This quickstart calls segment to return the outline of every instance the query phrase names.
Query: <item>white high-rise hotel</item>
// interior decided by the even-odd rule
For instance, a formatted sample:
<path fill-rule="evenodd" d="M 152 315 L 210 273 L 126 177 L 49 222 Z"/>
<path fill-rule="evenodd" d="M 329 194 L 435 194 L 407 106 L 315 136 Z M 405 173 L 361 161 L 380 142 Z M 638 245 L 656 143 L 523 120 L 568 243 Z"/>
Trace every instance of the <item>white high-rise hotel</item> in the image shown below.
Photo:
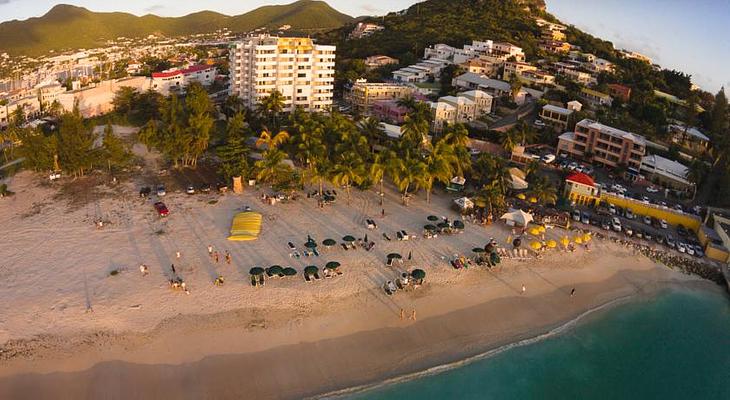
<path fill-rule="evenodd" d="M 240 97 L 248 107 L 253 108 L 261 98 L 268 96 L 273 90 L 278 90 L 284 97 L 285 111 L 291 111 L 296 106 L 308 111 L 328 111 L 332 105 L 335 67 L 335 46 L 315 44 L 312 39 L 303 38 L 278 37 L 263 35 L 249 37 L 231 45 L 230 60 L 231 94 Z"/>

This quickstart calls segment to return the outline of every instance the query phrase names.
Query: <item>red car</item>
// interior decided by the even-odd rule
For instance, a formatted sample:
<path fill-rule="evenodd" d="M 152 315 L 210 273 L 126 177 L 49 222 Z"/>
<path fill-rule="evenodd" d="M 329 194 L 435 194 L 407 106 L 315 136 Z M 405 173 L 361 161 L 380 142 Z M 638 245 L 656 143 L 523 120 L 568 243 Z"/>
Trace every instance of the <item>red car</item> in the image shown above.
<path fill-rule="evenodd" d="M 169 212 L 168 208 L 166 206 L 163 202 L 157 202 L 155 203 L 154 204 L 155 210 L 156 210 L 160 217 L 164 217 L 168 216 Z"/>

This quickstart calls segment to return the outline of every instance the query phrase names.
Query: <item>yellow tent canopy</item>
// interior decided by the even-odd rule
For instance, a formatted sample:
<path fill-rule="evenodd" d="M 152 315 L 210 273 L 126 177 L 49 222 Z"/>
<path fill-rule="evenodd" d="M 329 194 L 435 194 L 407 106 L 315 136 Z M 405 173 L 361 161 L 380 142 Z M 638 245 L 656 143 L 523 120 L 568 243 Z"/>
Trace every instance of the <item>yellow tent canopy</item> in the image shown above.
<path fill-rule="evenodd" d="M 532 227 L 531 229 L 530 227 L 529 233 L 535 236 L 539 236 L 541 232 L 540 231 L 538 227 Z"/>
<path fill-rule="evenodd" d="M 542 244 L 540 242 L 534 241 L 530 243 L 530 245 L 534 250 L 538 250 L 542 248 Z"/>
<path fill-rule="evenodd" d="M 546 229 L 544 225 L 540 225 L 539 224 L 538 229 L 540 232 L 541 233 L 545 233 L 546 231 Z"/>
<path fill-rule="evenodd" d="M 566 247 L 570 244 L 570 241 L 567 236 L 566 236 L 561 239 L 561 241 L 562 245 Z"/>
<path fill-rule="evenodd" d="M 557 242 L 554 240 L 549 240 L 547 243 L 547 247 L 552 248 L 558 247 L 557 246 Z"/>
<path fill-rule="evenodd" d="M 581 237 L 576 237 L 574 240 L 575 243 L 578 244 L 582 244 L 582 242 L 583 242 Z"/>
<path fill-rule="evenodd" d="M 586 242 L 590 241 L 592 237 L 591 237 L 590 233 L 585 233 L 583 236 L 583 241 Z"/>
<path fill-rule="evenodd" d="M 257 239 L 261 229 L 262 215 L 256 212 L 242 212 L 235 215 L 232 222 L 230 233 L 231 233 L 227 240 L 236 241 L 248 241 Z"/>

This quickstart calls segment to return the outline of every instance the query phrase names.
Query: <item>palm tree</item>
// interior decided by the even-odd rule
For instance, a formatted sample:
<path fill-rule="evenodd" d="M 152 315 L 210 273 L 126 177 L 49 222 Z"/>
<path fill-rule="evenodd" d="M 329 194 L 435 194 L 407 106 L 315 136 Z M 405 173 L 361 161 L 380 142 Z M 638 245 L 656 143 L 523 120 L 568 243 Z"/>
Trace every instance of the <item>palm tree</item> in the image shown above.
<path fill-rule="evenodd" d="M 497 156 L 487 153 L 481 153 L 477 159 L 472 174 L 477 180 L 483 184 L 493 182 L 499 189 L 501 194 L 506 194 L 511 182 L 511 176 L 510 174 L 507 160 Z"/>
<path fill-rule="evenodd" d="M 520 142 L 522 146 L 532 143 L 536 140 L 537 134 L 535 130 L 529 125 L 523 122 L 522 122 L 516 126 L 516 131 L 520 139 Z"/>
<path fill-rule="evenodd" d="M 491 182 L 491 183 L 483 185 L 478 192 L 474 199 L 476 205 L 488 209 L 489 213 L 492 213 L 493 208 L 503 208 L 506 203 L 504 194 L 495 182 Z"/>
<path fill-rule="evenodd" d="M 372 144 L 381 144 L 385 138 L 385 134 L 384 130 L 381 125 L 380 121 L 376 118 L 372 117 L 367 118 L 363 119 L 358 123 L 358 128 L 362 134 L 362 135 L 366 137 L 368 141 L 371 145 L 371 152 L 372 150 Z"/>
<path fill-rule="evenodd" d="M 269 95 L 260 99 L 258 104 L 257 109 L 260 113 L 268 116 L 269 120 L 274 127 L 278 127 L 278 115 L 283 111 L 284 107 L 284 96 L 277 90 L 273 90 Z"/>
<path fill-rule="evenodd" d="M 415 187 L 416 191 L 424 182 L 427 174 L 426 168 L 426 164 L 421 160 L 420 156 L 415 156 L 408 152 L 405 157 L 399 157 L 394 161 L 393 170 L 393 179 L 398 189 L 402 191 L 402 197 L 404 205 L 407 205 L 408 194 L 411 187 Z"/>
<path fill-rule="evenodd" d="M 429 129 L 429 123 L 414 117 L 408 115 L 404 117 L 404 123 L 401 128 L 402 132 L 401 143 L 410 148 L 414 148 L 421 147 L 426 140 Z"/>
<path fill-rule="evenodd" d="M 397 166 L 397 156 L 393 150 L 388 149 L 375 155 L 370 165 L 370 171 L 371 179 L 375 182 L 379 182 L 380 188 L 379 194 L 381 207 L 383 205 L 384 189 L 384 181 L 386 174 L 390 174 L 392 177 L 392 173 Z"/>
<path fill-rule="evenodd" d="M 434 182 L 439 182 L 447 184 L 453 176 L 452 166 L 457 163 L 456 157 L 453 146 L 448 144 L 445 140 L 440 140 L 436 145 L 430 146 L 424 160 L 426 170 L 423 181 L 426 192 L 427 203 L 430 203 L 430 195 Z"/>
<path fill-rule="evenodd" d="M 365 165 L 361 157 L 355 151 L 349 151 L 342 154 L 335 163 L 332 171 L 332 175 L 331 179 L 333 184 L 339 186 L 344 186 L 347 194 L 347 204 L 350 204 L 351 195 L 350 188 L 353 184 L 361 184 L 365 178 Z"/>
<path fill-rule="evenodd" d="M 557 200 L 557 191 L 555 186 L 546 177 L 542 176 L 536 176 L 530 186 L 530 195 L 536 198 L 539 203 L 546 204 L 554 204 Z"/>
<path fill-rule="evenodd" d="M 278 148 L 289 139 L 289 133 L 282 131 L 274 135 L 267 131 L 263 131 L 256 143 L 256 147 L 260 148 L 265 146 L 266 148 L 262 156 L 262 160 L 257 161 L 255 165 L 258 170 L 257 179 L 261 181 L 271 183 L 275 185 L 278 181 L 290 172 L 291 168 L 282 162 L 286 158 L 286 154 Z"/>
<path fill-rule="evenodd" d="M 515 146 L 517 145 L 519 136 L 517 132 L 513 129 L 506 130 L 508 131 L 501 132 L 500 137 L 500 142 L 504 150 L 511 153 Z"/>
<path fill-rule="evenodd" d="M 264 146 L 266 147 L 266 150 L 275 149 L 284 143 L 289 140 L 289 134 L 285 131 L 280 131 L 277 135 L 272 135 L 269 131 L 265 130 L 261 134 L 259 138 L 256 142 L 256 147 L 260 148 Z"/>

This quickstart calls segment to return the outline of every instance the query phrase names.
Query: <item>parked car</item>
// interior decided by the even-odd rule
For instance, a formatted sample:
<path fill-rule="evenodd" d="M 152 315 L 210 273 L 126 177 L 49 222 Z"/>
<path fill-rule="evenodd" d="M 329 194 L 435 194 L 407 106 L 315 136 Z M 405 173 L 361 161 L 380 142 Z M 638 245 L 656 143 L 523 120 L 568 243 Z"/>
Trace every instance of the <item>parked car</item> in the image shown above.
<path fill-rule="evenodd" d="M 650 225 L 652 224 L 652 220 L 651 217 L 647 216 L 645 216 L 643 217 L 643 221 L 646 225 Z"/>
<path fill-rule="evenodd" d="M 615 215 L 617 213 L 617 209 L 616 208 L 613 204 L 609 204 L 608 209 L 609 209 L 609 213 Z"/>
<path fill-rule="evenodd" d="M 575 162 L 570 162 L 569 166 L 568 164 L 568 169 L 572 171 L 576 170 L 576 169 L 578 166 L 579 165 Z"/>
<path fill-rule="evenodd" d="M 140 188 L 139 195 L 141 197 L 148 197 L 151 193 L 151 188 L 147 186 Z"/>
<path fill-rule="evenodd" d="M 158 196 L 165 196 L 166 194 L 166 190 L 164 185 L 159 185 L 156 192 Z"/>
<path fill-rule="evenodd" d="M 575 221 L 580 222 L 581 218 L 581 216 L 580 211 L 576 209 L 572 211 L 572 219 Z"/>
<path fill-rule="evenodd" d="M 653 186 L 648 186 L 646 189 L 647 192 L 651 193 L 655 193 L 659 192 L 659 189 Z"/>
<path fill-rule="evenodd" d="M 680 253 L 684 253 L 686 252 L 686 248 L 683 243 L 679 242 L 675 244 L 677 249 Z"/>
<path fill-rule="evenodd" d="M 634 218 L 636 217 L 635 215 L 632 211 L 632 210 L 627 208 L 625 213 L 625 217 L 630 220 L 636 219 Z"/>
<path fill-rule="evenodd" d="M 611 227 L 614 231 L 619 232 L 623 231 L 622 230 L 621 222 L 620 221 L 617 217 L 613 217 L 612 221 L 611 222 Z"/>
<path fill-rule="evenodd" d="M 624 232 L 627 236 L 633 236 L 634 233 L 632 228 L 630 226 L 626 226 L 622 228 Z"/>
<path fill-rule="evenodd" d="M 56 180 L 61 178 L 61 173 L 59 172 L 50 172 L 49 176 L 49 180 L 52 181 Z"/>
<path fill-rule="evenodd" d="M 705 256 L 704 252 L 701 246 L 699 245 L 694 245 L 695 255 L 696 256 L 701 258 Z"/>
<path fill-rule="evenodd" d="M 581 222 L 585 224 L 590 224 L 590 214 L 586 212 L 582 212 L 581 218 Z"/>
<path fill-rule="evenodd" d="M 186 187 L 186 194 L 190 195 L 194 195 L 196 192 L 194 186 L 191 184 Z"/>
<path fill-rule="evenodd" d="M 641 201 L 647 204 L 651 203 L 650 202 L 650 200 L 648 196 L 643 195 L 641 198 Z"/>
<path fill-rule="evenodd" d="M 546 154 L 541 157 L 541 161 L 547 164 L 548 164 L 552 163 L 555 159 L 556 158 L 554 154 Z"/>
<path fill-rule="evenodd" d="M 545 123 L 541 120 L 540 119 L 536 119 L 534 122 L 534 125 L 537 127 L 544 127 L 545 125 Z"/>
<path fill-rule="evenodd" d="M 601 228 L 605 230 L 609 230 L 611 229 L 611 225 L 609 221 L 610 220 L 604 219 L 601 224 Z"/>
<path fill-rule="evenodd" d="M 663 229 L 667 229 L 668 227 L 667 221 L 663 219 L 662 218 L 659 222 L 660 227 Z"/>
<path fill-rule="evenodd" d="M 594 171 L 594 169 L 592 167 L 588 166 L 586 166 L 582 172 L 588 175 L 593 175 Z"/>
<path fill-rule="evenodd" d="M 222 193 L 224 193 L 228 191 L 228 187 L 225 183 L 219 182 L 217 185 L 217 190 Z"/>
<path fill-rule="evenodd" d="M 680 225 L 677 226 L 677 231 L 678 235 L 682 237 L 686 237 L 688 234 L 688 232 L 684 226 L 680 224 Z"/>
<path fill-rule="evenodd" d="M 649 231 L 645 231 L 644 230 L 643 235 L 646 240 L 650 240 L 652 239 L 652 235 Z"/>
<path fill-rule="evenodd" d="M 684 245 L 686 249 L 686 253 L 689 255 L 695 255 L 695 253 L 694 246 L 690 245 L 691 244 L 684 243 Z"/>
<path fill-rule="evenodd" d="M 162 202 L 156 202 L 155 204 L 154 202 L 154 207 L 160 217 L 166 217 L 169 215 L 169 211 L 165 204 Z"/>
<path fill-rule="evenodd" d="M 676 244 L 674 238 L 670 235 L 666 235 L 665 240 L 666 245 L 671 248 L 675 248 L 676 246 Z"/>
<path fill-rule="evenodd" d="M 210 193 L 211 189 L 211 185 L 209 184 L 203 184 L 202 186 L 201 184 L 200 191 L 203 193 Z"/>
<path fill-rule="evenodd" d="M 643 232 L 639 229 L 637 229 L 634 233 L 636 238 L 642 239 L 643 237 Z"/>

